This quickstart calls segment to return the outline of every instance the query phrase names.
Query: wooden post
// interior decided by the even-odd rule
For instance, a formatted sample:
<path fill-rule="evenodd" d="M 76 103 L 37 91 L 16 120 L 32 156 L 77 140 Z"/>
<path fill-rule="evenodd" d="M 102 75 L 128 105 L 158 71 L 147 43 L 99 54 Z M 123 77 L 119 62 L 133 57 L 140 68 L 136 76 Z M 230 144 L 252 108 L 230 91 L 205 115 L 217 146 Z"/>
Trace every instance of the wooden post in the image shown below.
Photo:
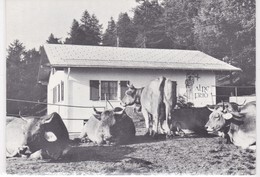
<path fill-rule="evenodd" d="M 235 91 L 236 101 L 237 104 L 237 87 L 235 87 Z"/>
<path fill-rule="evenodd" d="M 106 104 L 105 109 L 107 109 L 107 101 L 106 92 L 105 95 L 105 100 Z"/>

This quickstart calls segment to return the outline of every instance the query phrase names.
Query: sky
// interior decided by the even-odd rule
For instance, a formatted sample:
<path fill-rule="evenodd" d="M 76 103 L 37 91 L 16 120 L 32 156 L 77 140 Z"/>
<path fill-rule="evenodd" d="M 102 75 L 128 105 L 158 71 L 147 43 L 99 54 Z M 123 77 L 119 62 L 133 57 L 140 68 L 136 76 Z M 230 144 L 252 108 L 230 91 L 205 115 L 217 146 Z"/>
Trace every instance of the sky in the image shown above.
<path fill-rule="evenodd" d="M 26 47 L 26 49 L 30 49 L 34 48 L 39 49 L 39 46 L 45 44 L 47 40 L 51 33 L 53 33 L 55 37 L 62 38 L 63 42 L 66 37 L 67 37 L 71 27 L 73 19 L 79 21 L 84 11 L 87 10 L 91 14 L 95 14 L 101 25 L 103 25 L 103 32 L 106 28 L 108 22 L 112 16 L 116 20 L 118 19 L 118 15 L 122 12 L 127 12 L 129 16 L 133 16 L 132 10 L 137 4 L 135 0 L 6 0 L 5 19 L 6 25 L 6 47 L 16 39 L 23 43 Z"/>

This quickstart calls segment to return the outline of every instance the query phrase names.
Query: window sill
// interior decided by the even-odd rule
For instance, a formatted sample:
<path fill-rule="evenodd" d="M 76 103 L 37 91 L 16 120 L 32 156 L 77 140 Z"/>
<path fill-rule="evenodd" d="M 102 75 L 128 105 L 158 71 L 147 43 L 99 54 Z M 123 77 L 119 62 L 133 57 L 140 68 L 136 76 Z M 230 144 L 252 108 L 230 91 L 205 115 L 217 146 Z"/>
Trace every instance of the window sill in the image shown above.
<path fill-rule="evenodd" d="M 108 101 L 111 102 L 120 102 L 122 100 L 108 100 L 107 101 Z M 106 102 L 106 101 L 106 100 L 93 100 L 89 100 L 92 101 L 97 101 L 102 102 Z"/>

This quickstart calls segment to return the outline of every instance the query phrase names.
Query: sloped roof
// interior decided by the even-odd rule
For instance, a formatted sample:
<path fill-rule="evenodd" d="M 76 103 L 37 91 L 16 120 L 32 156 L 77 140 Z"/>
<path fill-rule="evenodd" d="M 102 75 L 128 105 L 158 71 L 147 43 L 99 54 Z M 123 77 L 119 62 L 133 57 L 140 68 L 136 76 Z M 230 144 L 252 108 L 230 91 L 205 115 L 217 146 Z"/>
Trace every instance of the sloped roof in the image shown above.
<path fill-rule="evenodd" d="M 194 70 L 203 70 L 226 71 L 240 71 L 240 69 L 217 59 L 199 51 L 193 50 L 160 49 L 134 48 L 112 47 L 96 46 L 72 45 L 50 44 L 45 44 L 44 49 L 50 64 L 53 67 L 88 67 L 111 68 L 132 68 L 155 69 L 171 69 Z"/>

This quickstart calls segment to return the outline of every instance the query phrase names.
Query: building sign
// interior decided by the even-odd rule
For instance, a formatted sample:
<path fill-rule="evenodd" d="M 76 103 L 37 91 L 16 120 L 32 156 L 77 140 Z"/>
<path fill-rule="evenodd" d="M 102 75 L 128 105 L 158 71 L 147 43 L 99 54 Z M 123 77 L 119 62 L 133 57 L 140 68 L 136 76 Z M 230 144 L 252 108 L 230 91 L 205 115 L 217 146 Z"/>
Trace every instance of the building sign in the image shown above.
<path fill-rule="evenodd" d="M 200 84 L 199 85 L 195 87 L 195 90 L 194 95 L 195 99 L 200 98 L 206 98 L 210 95 L 208 93 L 209 91 L 209 86 L 204 86 Z"/>
<path fill-rule="evenodd" d="M 201 78 L 197 72 L 187 72 L 186 75 L 185 83 L 186 91 L 184 95 L 183 95 L 187 100 L 185 101 L 189 102 L 193 102 L 192 103 L 196 102 L 196 99 L 200 99 L 207 98 L 209 97 L 210 89 L 210 87 L 199 78 Z"/>

